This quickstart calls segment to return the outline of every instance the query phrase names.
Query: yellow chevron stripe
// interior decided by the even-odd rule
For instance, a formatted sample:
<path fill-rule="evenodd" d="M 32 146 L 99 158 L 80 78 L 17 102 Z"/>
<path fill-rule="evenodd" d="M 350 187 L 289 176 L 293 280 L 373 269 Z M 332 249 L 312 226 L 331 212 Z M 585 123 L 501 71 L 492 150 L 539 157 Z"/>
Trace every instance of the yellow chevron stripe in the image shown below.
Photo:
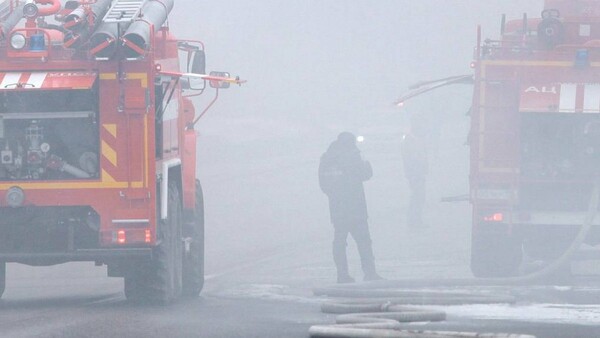
<path fill-rule="evenodd" d="M 103 188 L 122 189 L 128 188 L 128 183 L 124 182 L 71 182 L 67 183 L 63 181 L 64 182 L 46 183 L 24 183 L 0 184 L 0 190 L 7 190 L 11 188 L 9 187 L 17 186 L 21 188 L 26 191 L 29 190 L 57 190 L 80 189 L 99 189 Z"/>
<path fill-rule="evenodd" d="M 102 170 L 102 181 L 106 183 L 116 183 L 116 180 L 109 174 L 103 169 Z"/>
<path fill-rule="evenodd" d="M 16 185 L 24 190 L 68 190 L 73 189 L 77 190 L 84 189 L 127 189 L 130 185 L 126 182 L 110 182 L 106 181 L 100 182 L 69 182 L 59 181 L 61 182 L 43 183 L 29 183 L 13 182 L 9 184 L 0 184 L 0 191 L 5 191 Z M 131 186 L 134 188 L 139 188 L 143 187 L 144 182 L 131 182 Z M 111 178 L 109 174 L 104 178 L 110 180 Z"/>
<path fill-rule="evenodd" d="M 128 73 L 127 75 L 127 79 L 130 80 L 141 80 L 141 87 L 144 88 L 148 88 L 148 77 L 147 73 Z"/>
<path fill-rule="evenodd" d="M 40 183 L 16 182 L 0 184 L 0 190 L 7 190 L 12 187 L 17 186 L 25 190 L 47 190 L 88 189 L 123 189 L 131 187 L 134 188 L 140 188 L 144 187 L 144 182 L 135 181 L 129 184 L 126 182 L 118 182 L 102 168 L 101 182 L 96 181 L 92 182 L 50 182 Z"/>
<path fill-rule="evenodd" d="M 115 138 L 117 138 L 117 125 L 115 124 L 103 124 L 103 126 L 106 130 L 108 132 Z"/>
<path fill-rule="evenodd" d="M 557 61 L 532 61 L 510 60 L 485 60 L 480 63 L 486 66 L 544 66 L 567 67 L 573 67 L 573 62 Z"/>
<path fill-rule="evenodd" d="M 148 74 L 146 73 L 127 73 L 127 75 L 126 76 L 128 80 L 141 80 L 141 86 L 144 88 L 148 88 Z M 117 80 L 117 74 L 115 73 L 101 73 L 100 75 L 100 79 L 103 80 Z"/>
<path fill-rule="evenodd" d="M 102 155 L 108 160 L 109 160 L 116 168 L 118 163 L 117 160 L 118 160 L 116 151 L 111 147 L 103 140 L 102 143 Z"/>
<path fill-rule="evenodd" d="M 101 73 L 99 77 L 100 77 L 101 80 L 116 80 L 117 78 L 117 74 L 115 73 Z"/>
<path fill-rule="evenodd" d="M 539 66 L 558 67 L 574 67 L 574 61 L 532 61 L 510 60 L 485 60 L 480 63 L 485 66 L 528 66 L 535 67 Z M 600 67 L 600 62 L 592 62 L 590 66 L 593 68 Z"/>

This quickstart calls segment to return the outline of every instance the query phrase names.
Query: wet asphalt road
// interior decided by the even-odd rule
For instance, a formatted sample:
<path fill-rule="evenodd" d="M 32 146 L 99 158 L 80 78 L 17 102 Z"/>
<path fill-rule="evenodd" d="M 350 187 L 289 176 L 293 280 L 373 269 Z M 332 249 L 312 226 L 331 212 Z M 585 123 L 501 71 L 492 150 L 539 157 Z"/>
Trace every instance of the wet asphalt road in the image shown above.
<path fill-rule="evenodd" d="M 301 314 L 313 313 L 318 320 L 314 307 L 300 304 L 285 304 L 286 311 L 282 312 L 283 303 L 275 304 L 253 300 L 232 300 L 203 297 L 197 300 L 183 302 L 167 307 L 140 307 L 127 304 L 119 294 L 108 294 L 96 296 L 63 297 L 59 298 L 50 297 L 18 301 L 3 301 L 0 319 L 1 335 L 5 337 L 304 337 L 309 323 L 300 321 L 284 313 L 295 312 Z"/>
<path fill-rule="evenodd" d="M 24 279 L 37 274 L 28 268 L 9 266 L 9 273 L 14 277 L 9 280 L 7 292 L 0 303 L 0 336 L 5 337 L 289 337 L 304 337 L 309 324 L 321 320 L 317 305 L 302 303 L 266 302 L 259 299 L 221 297 L 210 294 L 210 280 L 203 296 L 197 299 L 190 299 L 168 306 L 143 306 L 128 304 L 122 292 L 122 280 L 101 277 L 101 270 L 89 264 L 72 264 L 45 270 L 40 279 Z"/>
<path fill-rule="evenodd" d="M 188 299 L 169 306 L 140 306 L 127 303 L 122 292 L 122 280 L 103 277 L 104 269 L 81 263 L 39 269 L 10 265 L 8 288 L 0 305 L 0 337 L 251 337 L 306 337 L 310 325 L 334 323 L 334 316 L 320 313 L 319 304 L 321 300 L 311 295 L 311 288 L 328 285 L 332 271 L 326 260 L 320 260 L 318 256 L 325 248 L 316 247 L 313 255 L 275 255 L 258 260 L 253 264 L 241 265 L 209 276 L 203 295 L 197 299 Z M 600 310 L 597 306 L 589 309 L 590 321 L 585 323 L 585 311 L 575 316 L 568 314 L 555 320 L 542 314 L 534 321 L 520 320 L 513 314 L 504 319 L 480 316 L 490 309 L 483 307 L 477 312 L 448 308 L 448 320 L 441 323 L 419 323 L 406 325 L 408 329 L 522 333 L 546 337 L 599 337 Z M 515 291 L 520 295 L 518 305 L 506 306 L 501 310 L 515 313 L 535 304 L 564 303 L 582 303 L 593 304 L 600 294 L 596 289 L 583 296 L 574 291 L 550 287 L 530 289 L 526 287 Z M 411 264 L 398 264 L 405 270 L 419 271 Z M 389 276 L 395 273 L 388 267 L 381 272 Z M 444 270 L 430 265 L 428 270 L 440 272 Z"/>

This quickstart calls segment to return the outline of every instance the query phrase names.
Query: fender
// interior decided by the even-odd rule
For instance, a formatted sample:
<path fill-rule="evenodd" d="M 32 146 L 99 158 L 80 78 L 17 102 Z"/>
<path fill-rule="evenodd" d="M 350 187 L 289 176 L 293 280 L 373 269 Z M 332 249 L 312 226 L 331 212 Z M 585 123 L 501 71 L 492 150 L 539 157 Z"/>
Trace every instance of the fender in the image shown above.
<path fill-rule="evenodd" d="M 162 178 L 160 191 L 161 191 L 160 198 L 161 196 L 161 219 L 165 221 L 168 217 L 168 193 L 169 173 L 169 169 L 182 165 L 181 159 L 176 158 L 174 159 L 168 160 L 162 163 Z"/>
<path fill-rule="evenodd" d="M 182 160 L 183 164 L 182 181 L 183 208 L 191 210 L 195 209 L 195 184 L 196 174 L 195 170 L 196 156 L 196 142 L 197 138 L 196 131 L 192 129 L 186 129 L 183 136 L 183 141 Z"/>

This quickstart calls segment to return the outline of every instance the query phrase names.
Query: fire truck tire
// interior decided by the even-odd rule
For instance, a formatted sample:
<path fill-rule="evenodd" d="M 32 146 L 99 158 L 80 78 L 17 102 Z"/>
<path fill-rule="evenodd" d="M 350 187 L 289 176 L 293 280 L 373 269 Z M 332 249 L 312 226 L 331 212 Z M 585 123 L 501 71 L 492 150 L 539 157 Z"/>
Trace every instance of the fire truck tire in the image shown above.
<path fill-rule="evenodd" d="M 182 208 L 178 185 L 174 182 L 169 182 L 168 191 L 168 205 L 169 215 L 168 219 L 160 222 L 157 236 L 159 243 L 154 250 L 152 259 L 139 264 L 133 273 L 126 275 L 124 288 L 127 299 L 134 302 L 147 303 L 168 304 L 181 297 L 182 289 L 182 263 L 183 252 L 182 231 Z"/>
<path fill-rule="evenodd" d="M 0 265 L 0 298 L 1 298 L 5 290 L 6 278 L 6 264 L 5 262 L 1 262 Z"/>
<path fill-rule="evenodd" d="M 193 240 L 190 244 L 190 253 L 184 256 L 183 267 L 183 296 L 196 297 L 200 294 L 204 284 L 204 249 L 205 245 L 204 218 L 204 204 L 203 193 L 200 181 L 196 180 L 195 218 L 192 229 L 186 229 L 188 233 L 184 233 L 184 237 L 189 237 Z"/>
<path fill-rule="evenodd" d="M 474 276 L 480 278 L 500 278 L 516 276 L 519 268 L 522 262 L 523 255 L 522 246 L 522 241 L 516 236 L 509 234 L 495 232 L 480 228 L 472 233 L 471 254 L 471 270 Z"/>
<path fill-rule="evenodd" d="M 524 241 L 523 248 L 526 255 L 535 260 L 556 260 L 565 252 L 573 241 L 577 234 L 569 232 L 559 232 L 553 233 L 549 231 L 545 234 L 546 238 L 541 239 L 535 238 L 528 238 Z"/>

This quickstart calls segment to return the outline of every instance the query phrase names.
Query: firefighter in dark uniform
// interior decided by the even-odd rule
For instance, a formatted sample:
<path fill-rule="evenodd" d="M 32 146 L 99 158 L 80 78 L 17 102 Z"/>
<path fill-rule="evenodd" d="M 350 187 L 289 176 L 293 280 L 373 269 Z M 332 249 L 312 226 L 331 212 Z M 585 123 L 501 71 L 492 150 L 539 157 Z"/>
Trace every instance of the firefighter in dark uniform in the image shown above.
<path fill-rule="evenodd" d="M 355 241 L 359 252 L 365 281 L 379 280 L 383 279 L 376 273 L 371 239 L 368 226 L 368 215 L 363 182 L 369 180 L 372 176 L 372 169 L 369 162 L 362 160 L 360 152 L 356 145 L 356 136 L 348 132 L 344 132 L 330 145 L 326 153 L 322 155 L 319 168 L 319 181 L 322 191 L 328 196 L 331 220 L 334 226 L 333 256 L 337 271 L 337 283 L 351 283 L 355 280 L 349 275 L 346 251 L 348 233 L 351 234 Z"/>
<path fill-rule="evenodd" d="M 401 150 L 405 176 L 409 184 L 410 196 L 409 206 L 407 212 L 407 225 L 411 228 L 421 228 L 424 226 L 423 219 L 423 210 L 426 199 L 426 179 L 428 172 L 428 161 L 426 149 L 420 138 L 416 137 L 413 133 L 409 132 L 402 137 Z"/>

